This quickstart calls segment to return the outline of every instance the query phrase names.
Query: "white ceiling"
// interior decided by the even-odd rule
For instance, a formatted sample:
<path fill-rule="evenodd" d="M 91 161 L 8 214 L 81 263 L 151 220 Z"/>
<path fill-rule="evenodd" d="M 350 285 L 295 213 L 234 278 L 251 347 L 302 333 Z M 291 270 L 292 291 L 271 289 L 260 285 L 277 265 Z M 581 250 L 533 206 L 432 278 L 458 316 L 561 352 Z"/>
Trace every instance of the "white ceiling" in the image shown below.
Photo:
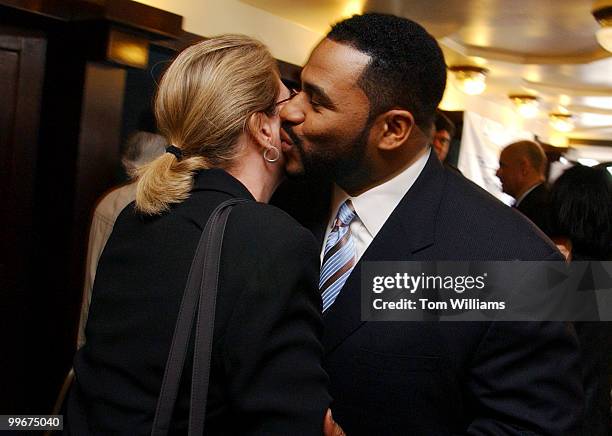
<path fill-rule="evenodd" d="M 483 98 L 509 105 L 507 95 L 511 93 L 531 93 L 541 98 L 541 118 L 546 118 L 547 112 L 557 111 L 560 103 L 576 116 L 576 129 L 570 136 L 575 137 L 612 140 L 612 53 L 607 52 L 598 45 L 595 34 L 599 27 L 591 13 L 594 4 L 592 0 L 368 0 L 242 0 L 242 2 L 265 10 L 323 34 L 327 32 L 331 23 L 359 10 L 391 13 L 408 17 L 424 25 L 439 41 L 444 50 L 448 65 L 467 64 L 483 66 L 490 70 Z M 612 4 L 612 0 L 596 0 L 598 4 Z"/>

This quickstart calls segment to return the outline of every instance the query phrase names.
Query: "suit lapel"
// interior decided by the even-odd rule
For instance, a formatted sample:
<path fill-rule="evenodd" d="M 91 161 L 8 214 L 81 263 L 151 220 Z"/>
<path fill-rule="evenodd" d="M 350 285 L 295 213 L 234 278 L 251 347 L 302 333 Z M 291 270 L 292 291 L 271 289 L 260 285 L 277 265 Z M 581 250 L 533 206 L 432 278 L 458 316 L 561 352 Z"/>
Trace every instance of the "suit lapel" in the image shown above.
<path fill-rule="evenodd" d="M 324 315 L 325 328 L 323 343 L 326 353 L 330 353 L 336 348 L 349 336 L 361 327 L 365 322 L 361 320 L 361 267 L 363 262 L 374 261 L 406 261 L 413 260 L 416 253 L 434 244 L 436 218 L 443 194 L 447 175 L 432 151 L 425 167 L 411 188 L 397 206 L 355 267 L 333 305 Z"/>
<path fill-rule="evenodd" d="M 322 221 L 316 225 L 312 226 L 311 229 L 312 232 L 319 245 L 319 252 L 321 252 L 323 248 L 325 234 L 327 226 L 327 220 L 323 221 Z"/>

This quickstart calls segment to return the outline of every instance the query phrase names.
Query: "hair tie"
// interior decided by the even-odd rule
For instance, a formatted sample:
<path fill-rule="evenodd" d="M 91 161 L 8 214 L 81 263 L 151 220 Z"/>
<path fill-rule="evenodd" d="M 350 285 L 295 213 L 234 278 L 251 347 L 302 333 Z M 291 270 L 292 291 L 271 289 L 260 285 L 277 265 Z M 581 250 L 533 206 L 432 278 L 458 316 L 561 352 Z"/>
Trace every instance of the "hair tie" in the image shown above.
<path fill-rule="evenodd" d="M 179 148 L 174 145 L 171 144 L 166 147 L 166 152 L 169 153 L 173 154 L 176 158 L 178 160 L 182 159 L 183 153 Z"/>

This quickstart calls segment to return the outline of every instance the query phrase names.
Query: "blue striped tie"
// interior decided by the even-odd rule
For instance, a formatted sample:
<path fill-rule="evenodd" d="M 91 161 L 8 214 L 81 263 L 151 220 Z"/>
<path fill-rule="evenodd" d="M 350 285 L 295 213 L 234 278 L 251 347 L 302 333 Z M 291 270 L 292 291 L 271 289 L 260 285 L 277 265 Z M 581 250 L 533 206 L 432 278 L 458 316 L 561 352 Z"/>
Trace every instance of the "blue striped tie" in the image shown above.
<path fill-rule="evenodd" d="M 319 286 L 321 292 L 324 312 L 331 306 L 340 292 L 345 282 L 356 264 L 356 246 L 349 227 L 352 220 L 356 217 L 356 213 L 349 199 L 340 206 L 332 231 L 329 234 L 325 246 Z"/>

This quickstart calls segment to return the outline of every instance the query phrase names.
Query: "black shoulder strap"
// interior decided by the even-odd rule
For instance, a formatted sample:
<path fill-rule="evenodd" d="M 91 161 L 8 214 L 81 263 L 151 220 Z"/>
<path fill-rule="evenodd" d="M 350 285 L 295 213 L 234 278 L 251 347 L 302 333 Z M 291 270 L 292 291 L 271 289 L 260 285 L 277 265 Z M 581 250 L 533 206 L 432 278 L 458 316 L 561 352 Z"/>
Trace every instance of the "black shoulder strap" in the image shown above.
<path fill-rule="evenodd" d="M 178 316 L 158 401 L 151 436 L 164 436 L 168 433 L 177 396 L 196 309 L 197 315 L 190 406 L 189 435 L 202 435 L 204 428 L 210 369 L 220 258 L 224 232 L 229 214 L 234 205 L 248 201 L 244 199 L 231 199 L 220 204 L 212 213 L 202 233 L 192 262 Z"/>

